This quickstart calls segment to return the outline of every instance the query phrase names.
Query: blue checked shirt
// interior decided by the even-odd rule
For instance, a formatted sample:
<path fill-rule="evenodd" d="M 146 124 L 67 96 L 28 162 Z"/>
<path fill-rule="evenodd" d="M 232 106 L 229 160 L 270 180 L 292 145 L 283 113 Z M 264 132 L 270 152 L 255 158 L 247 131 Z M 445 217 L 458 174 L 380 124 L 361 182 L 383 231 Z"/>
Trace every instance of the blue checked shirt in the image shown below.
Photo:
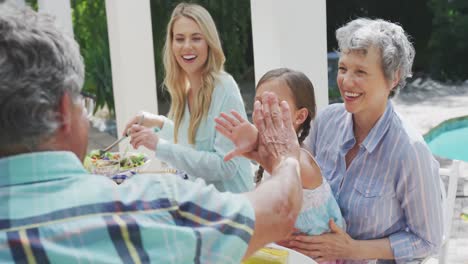
<path fill-rule="evenodd" d="M 394 110 L 389 100 L 385 112 L 362 143 L 358 153 L 347 170 L 346 168 L 345 155 L 355 144 L 352 115 L 346 111 L 343 104 L 333 104 L 324 109 L 313 123 L 310 134 L 304 145 L 312 152 L 331 186 L 347 224 L 347 231 L 353 239 L 363 240 L 389 238 L 394 255 L 397 263 L 403 263 L 414 258 L 421 258 L 437 252 L 441 244 L 443 231 L 440 182 L 438 170 L 439 166 L 421 136 L 408 126 Z"/>
<path fill-rule="evenodd" d="M 39 152 L 8 157 L 0 159 L 0 263 L 178 263 L 239 263 L 244 255 L 254 227 L 254 211 L 250 203 L 244 196 L 228 193 L 220 193 L 211 186 L 207 186 L 200 181 L 188 182 L 171 175 L 137 175 L 118 186 L 112 181 L 102 176 L 90 175 L 85 171 L 76 156 L 69 152 Z"/>

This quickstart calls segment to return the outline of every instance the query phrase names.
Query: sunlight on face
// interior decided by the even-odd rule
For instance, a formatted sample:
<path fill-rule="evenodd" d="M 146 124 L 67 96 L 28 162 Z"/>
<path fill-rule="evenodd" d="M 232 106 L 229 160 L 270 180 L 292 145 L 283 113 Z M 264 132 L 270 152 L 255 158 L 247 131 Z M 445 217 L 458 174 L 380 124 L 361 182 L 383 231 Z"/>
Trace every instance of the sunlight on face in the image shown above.
<path fill-rule="evenodd" d="M 380 51 L 376 48 L 372 47 L 368 49 L 367 54 L 358 51 L 344 52 L 341 54 L 338 65 L 337 83 L 346 108 L 348 112 L 356 114 L 363 112 L 366 113 L 383 113 L 391 88 L 391 83 L 385 78 L 381 63 L 381 58 Z"/>

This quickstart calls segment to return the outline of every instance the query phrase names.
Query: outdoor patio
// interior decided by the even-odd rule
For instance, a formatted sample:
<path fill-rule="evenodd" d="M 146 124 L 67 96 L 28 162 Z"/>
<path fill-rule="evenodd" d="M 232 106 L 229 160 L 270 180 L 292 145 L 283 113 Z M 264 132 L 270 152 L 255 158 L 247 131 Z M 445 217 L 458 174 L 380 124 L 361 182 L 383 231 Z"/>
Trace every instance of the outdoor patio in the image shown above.
<path fill-rule="evenodd" d="M 397 111 L 409 121 L 422 135 L 445 120 L 456 117 L 468 115 L 468 84 L 455 86 L 445 86 L 432 81 L 423 82 L 420 80 L 415 80 L 411 86 L 406 88 L 392 100 Z M 468 171 L 464 172 L 465 179 L 459 180 L 453 218 L 448 254 L 448 263 L 459 264 L 468 264 L 468 259 L 468 222 L 461 219 L 460 215 L 463 211 L 466 213 L 468 209 Z M 107 133 L 103 133 L 91 126 L 89 137 L 89 141 L 88 150 L 104 148 L 115 140 L 116 138 Z M 437 158 L 442 166 L 446 168 L 451 165 L 451 161 L 443 158 Z M 117 151 L 116 147 L 113 151 Z M 464 167 L 468 170 L 468 166 Z"/>
<path fill-rule="evenodd" d="M 293 4 L 287 1 L 251 1 L 252 50 L 257 51 L 253 54 L 255 63 L 252 72 L 256 81 L 269 69 L 286 66 L 302 71 L 315 83 L 318 106 L 322 107 L 328 103 L 327 68 L 326 58 L 327 44 L 327 26 L 326 1 L 298 1 Z M 118 1 L 106 0 L 106 20 L 110 47 L 109 49 L 112 65 L 108 65 L 114 77 L 112 81 L 113 97 L 115 101 L 115 111 L 117 118 L 114 131 L 122 131 L 126 121 L 141 109 L 156 112 L 167 107 L 158 102 L 155 68 L 151 8 L 150 1 Z M 456 85 L 444 85 L 425 78 L 416 78 L 411 84 L 392 100 L 397 111 L 414 125 L 419 132 L 423 135 L 444 121 L 455 117 L 468 116 L 468 82 Z M 468 213 L 468 161 L 464 168 L 463 177 L 458 183 L 448 254 L 448 263 L 461 264 L 468 264 L 468 222 L 460 217 L 461 212 Z M 39 11 L 53 13 L 66 31 L 73 35 L 73 30 L 70 1 L 54 0 L 37 0 L 37 4 Z M 116 140 L 116 136 L 99 130 L 94 126 L 90 126 L 88 150 L 104 148 Z M 240 84 L 247 110 L 251 111 L 254 88 Z M 443 168 L 448 168 L 453 161 L 436 157 Z M 304 34 L 301 30 L 303 25 L 309 25 L 307 30 L 314 34 Z M 120 151 L 128 145 L 128 138 L 120 146 Z M 25 0 L 13 0 L 20 5 L 26 4 Z M 294 14 L 294 20 L 282 14 Z M 119 145 L 110 150 L 119 152 Z"/>

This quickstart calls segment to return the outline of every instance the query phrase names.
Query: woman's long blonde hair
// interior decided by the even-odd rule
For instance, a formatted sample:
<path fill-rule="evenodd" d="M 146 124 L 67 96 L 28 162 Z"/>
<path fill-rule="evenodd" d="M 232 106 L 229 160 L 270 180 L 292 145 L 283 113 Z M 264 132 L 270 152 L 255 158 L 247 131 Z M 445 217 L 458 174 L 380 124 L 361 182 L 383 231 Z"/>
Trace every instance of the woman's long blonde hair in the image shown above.
<path fill-rule="evenodd" d="M 183 70 L 177 62 L 172 50 L 173 36 L 173 26 L 176 20 L 181 17 L 185 17 L 191 19 L 197 23 L 200 28 L 208 46 L 208 56 L 202 72 L 202 86 L 199 92 L 193 95 L 194 97 L 193 105 L 190 112 L 190 121 L 188 135 L 189 144 L 195 144 L 195 136 L 202 119 L 206 117 L 210 106 L 216 78 L 223 71 L 225 59 L 216 27 L 214 22 L 208 11 L 201 6 L 196 4 L 180 3 L 175 7 L 167 27 L 166 41 L 164 46 L 163 59 L 165 70 L 165 75 L 164 84 L 168 90 L 171 97 L 171 105 L 169 113 L 169 117 L 174 121 L 174 140 L 177 144 L 178 138 L 178 132 L 184 113 L 187 97 L 188 80 L 186 75 Z"/>

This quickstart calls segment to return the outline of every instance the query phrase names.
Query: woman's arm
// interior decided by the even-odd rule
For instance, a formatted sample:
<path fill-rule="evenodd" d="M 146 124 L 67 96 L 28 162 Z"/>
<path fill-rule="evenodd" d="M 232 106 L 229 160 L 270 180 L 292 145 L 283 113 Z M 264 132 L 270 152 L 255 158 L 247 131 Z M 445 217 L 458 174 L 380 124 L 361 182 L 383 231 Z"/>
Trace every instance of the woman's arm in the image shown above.
<path fill-rule="evenodd" d="M 405 155 L 402 157 L 401 164 L 402 171 L 396 187 L 396 194 L 406 217 L 407 230 L 390 235 L 389 239 L 396 259 L 400 259 L 423 258 L 437 252 L 440 248 L 442 242 L 443 228 L 442 196 L 439 175 L 439 164 L 433 157 L 425 142 L 419 141 L 412 143 Z"/>
<path fill-rule="evenodd" d="M 388 238 L 369 240 L 354 240 L 343 230 L 339 227 L 331 220 L 330 225 L 331 232 L 317 236 L 311 236 L 301 235 L 293 236 L 287 241 L 280 243 L 281 245 L 292 248 L 310 257 L 319 262 L 340 259 L 352 259 L 356 260 L 369 259 L 394 259 L 393 252 Z"/>
<path fill-rule="evenodd" d="M 130 119 L 131 120 L 127 123 L 123 133 L 128 135 L 127 131 L 135 124 L 139 124 L 142 126 L 149 128 L 157 128 L 159 131 L 163 126 L 165 117 L 160 115 L 156 115 L 145 111 L 140 111 L 140 112 Z"/>
<path fill-rule="evenodd" d="M 209 181 L 221 181 L 235 176 L 238 170 L 242 169 L 246 173 L 250 172 L 250 163 L 243 159 L 235 159 L 225 162 L 223 158 L 233 147 L 232 142 L 223 136 L 217 131 L 214 132 L 214 142 L 211 150 L 197 150 L 190 147 L 172 143 L 168 140 L 160 139 L 156 147 L 156 157 L 170 164 L 175 167 L 186 171 L 189 175 L 202 178 Z M 226 112 L 230 110 L 234 110 L 245 115 L 245 111 L 243 103 L 239 93 L 233 92 L 226 94 L 219 91 L 214 93 L 212 100 L 217 102 L 217 106 L 211 106 L 216 107 L 213 114 L 218 115 L 222 112 Z M 207 126 L 215 128 L 215 121 L 209 118 L 206 122 L 210 122 Z M 166 130 L 166 123 L 165 121 L 163 130 Z"/>
<path fill-rule="evenodd" d="M 233 177 L 237 172 L 239 164 L 239 159 L 230 160 L 229 162 L 224 162 L 223 157 L 224 150 L 214 146 L 215 150 L 212 152 L 208 151 L 196 150 L 192 148 L 178 144 L 175 144 L 161 138 L 156 147 L 156 157 L 170 164 L 174 167 L 186 171 L 190 176 L 202 178 L 209 181 L 219 181 Z"/>

